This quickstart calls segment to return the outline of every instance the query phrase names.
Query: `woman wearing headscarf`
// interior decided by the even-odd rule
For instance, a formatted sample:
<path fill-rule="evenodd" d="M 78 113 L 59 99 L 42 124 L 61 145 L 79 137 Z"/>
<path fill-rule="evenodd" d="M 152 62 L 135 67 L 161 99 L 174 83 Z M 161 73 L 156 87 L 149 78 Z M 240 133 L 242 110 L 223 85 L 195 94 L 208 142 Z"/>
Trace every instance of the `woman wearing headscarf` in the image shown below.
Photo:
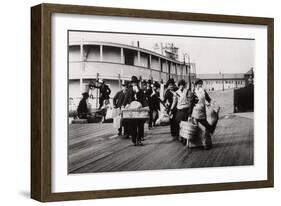
<path fill-rule="evenodd" d="M 201 79 L 197 79 L 195 82 L 195 87 L 193 101 L 193 107 L 192 116 L 195 120 L 196 121 L 202 124 L 208 131 L 208 132 L 212 134 L 216 128 L 217 120 L 215 121 L 213 125 L 210 125 L 207 120 L 206 111 L 206 104 L 208 105 L 210 104 L 212 100 L 208 94 L 203 88 L 203 82 Z"/>
<path fill-rule="evenodd" d="M 89 94 L 86 92 L 85 91 L 82 95 L 83 97 L 80 101 L 78 106 L 77 111 L 79 119 L 87 119 L 89 114 L 88 103 Z"/>

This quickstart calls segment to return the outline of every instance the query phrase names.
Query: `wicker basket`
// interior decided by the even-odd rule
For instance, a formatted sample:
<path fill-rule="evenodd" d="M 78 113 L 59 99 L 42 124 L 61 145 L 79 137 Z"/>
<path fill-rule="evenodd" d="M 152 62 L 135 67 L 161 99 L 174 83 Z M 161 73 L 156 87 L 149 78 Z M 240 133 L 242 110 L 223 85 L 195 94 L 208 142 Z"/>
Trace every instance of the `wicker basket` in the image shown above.
<path fill-rule="evenodd" d="M 124 119 L 149 119 L 149 109 L 143 108 L 139 108 L 141 109 L 128 109 L 122 110 L 121 114 L 121 118 Z"/>
<path fill-rule="evenodd" d="M 197 137 L 198 139 L 198 133 L 199 129 L 197 125 L 192 123 L 191 121 L 181 121 L 180 126 L 180 136 L 190 141 L 195 140 Z"/>

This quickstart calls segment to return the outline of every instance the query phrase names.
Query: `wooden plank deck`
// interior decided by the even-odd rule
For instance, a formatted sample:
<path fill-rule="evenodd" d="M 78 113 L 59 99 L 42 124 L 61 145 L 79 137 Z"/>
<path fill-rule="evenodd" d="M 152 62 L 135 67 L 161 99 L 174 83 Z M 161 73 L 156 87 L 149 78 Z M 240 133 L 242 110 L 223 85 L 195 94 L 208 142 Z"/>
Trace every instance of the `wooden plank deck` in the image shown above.
<path fill-rule="evenodd" d="M 117 137 L 117 130 L 112 127 L 112 123 L 100 124 L 74 124 L 69 126 L 69 143 L 68 148 L 69 156 L 68 169 L 69 173 L 84 173 L 103 172 L 126 171 L 161 169 L 190 168 L 228 166 L 232 166 L 253 165 L 254 155 L 254 138 L 253 113 L 243 114 L 232 114 L 233 110 L 233 90 L 228 90 L 217 92 L 210 92 L 211 97 L 213 97 L 221 107 L 220 118 L 215 132 L 212 138 L 214 146 L 211 150 L 204 150 L 199 148 L 189 149 L 181 143 L 177 141 L 173 141 L 168 126 L 157 127 L 152 130 L 145 130 L 145 137 L 144 146 L 133 147 L 131 140 L 123 137 Z"/>
<path fill-rule="evenodd" d="M 92 124 L 70 125 L 69 148 L 69 173 L 76 173 L 108 172 L 119 171 L 129 171 L 159 169 L 192 168 L 205 167 L 253 165 L 253 120 L 246 118 L 233 115 L 229 115 L 223 117 L 219 122 L 213 138 L 214 147 L 210 150 L 203 150 L 199 148 L 190 149 L 186 148 L 183 144 L 177 141 L 172 141 L 169 131 L 169 126 L 161 127 L 157 127 L 152 130 L 147 130 L 145 138 L 144 145 L 136 147 L 132 145 L 131 140 L 120 137 L 116 137 L 115 132 L 111 124 Z"/>

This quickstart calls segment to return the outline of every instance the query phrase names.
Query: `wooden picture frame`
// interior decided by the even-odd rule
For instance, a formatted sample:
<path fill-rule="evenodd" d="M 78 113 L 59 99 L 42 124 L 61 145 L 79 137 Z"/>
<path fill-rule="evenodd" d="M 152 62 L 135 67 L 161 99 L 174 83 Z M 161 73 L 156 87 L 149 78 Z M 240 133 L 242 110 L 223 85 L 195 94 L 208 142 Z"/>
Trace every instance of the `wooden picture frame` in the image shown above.
<path fill-rule="evenodd" d="M 31 8 L 31 198 L 44 202 L 55 201 L 74 200 L 103 198 L 169 194 L 227 190 L 273 187 L 274 181 L 274 78 L 273 63 L 274 55 L 274 51 L 273 47 L 274 43 L 274 21 L 272 18 L 250 17 L 208 14 L 177 12 L 111 8 L 84 6 L 49 4 L 41 4 Z M 51 101 L 52 97 L 51 86 L 51 39 L 52 33 L 51 17 L 54 13 L 58 13 L 82 15 L 96 15 L 100 16 L 149 18 L 167 20 L 176 20 L 200 22 L 210 22 L 252 25 L 262 25 L 267 27 L 267 76 L 268 81 L 267 90 L 268 94 L 267 121 L 267 179 L 265 180 L 224 183 L 206 184 L 184 185 L 179 186 L 175 185 L 156 187 L 125 189 L 118 189 L 87 191 L 54 193 L 51 188 L 52 183 L 51 140 L 51 124 L 52 120 L 51 109 Z"/>

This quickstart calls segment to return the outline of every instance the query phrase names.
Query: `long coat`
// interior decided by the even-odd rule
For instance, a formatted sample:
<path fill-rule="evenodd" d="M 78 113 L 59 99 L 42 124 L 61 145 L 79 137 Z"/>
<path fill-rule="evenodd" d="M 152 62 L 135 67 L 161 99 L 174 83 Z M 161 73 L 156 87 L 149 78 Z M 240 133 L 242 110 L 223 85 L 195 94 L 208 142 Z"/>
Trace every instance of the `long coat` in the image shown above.
<path fill-rule="evenodd" d="M 77 110 L 78 116 L 80 119 L 86 119 L 87 117 L 87 115 L 89 112 L 87 105 L 87 102 L 85 98 L 82 98 L 79 103 Z"/>
<path fill-rule="evenodd" d="M 113 105 L 117 108 L 119 108 L 123 106 L 125 98 L 126 93 L 122 90 L 120 91 L 118 91 L 115 95 L 113 99 Z"/>

